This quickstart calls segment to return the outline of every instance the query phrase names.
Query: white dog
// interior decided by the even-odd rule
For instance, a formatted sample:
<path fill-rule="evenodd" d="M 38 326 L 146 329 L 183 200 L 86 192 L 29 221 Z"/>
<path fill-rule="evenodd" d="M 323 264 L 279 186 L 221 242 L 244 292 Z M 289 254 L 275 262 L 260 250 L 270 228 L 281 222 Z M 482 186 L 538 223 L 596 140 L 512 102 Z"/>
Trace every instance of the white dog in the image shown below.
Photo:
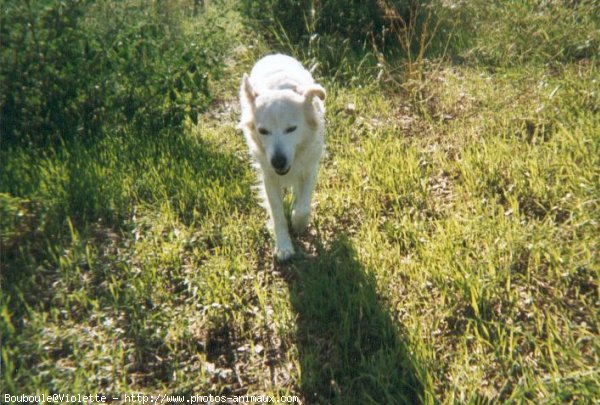
<path fill-rule="evenodd" d="M 285 217 L 282 195 L 285 187 L 292 187 L 294 202 L 291 218 L 291 224 L 294 232 L 301 233 L 309 223 L 311 208 L 311 195 L 314 189 L 320 161 L 324 147 L 324 106 L 322 101 L 326 96 L 325 90 L 315 82 L 310 74 L 295 58 L 279 54 L 267 56 L 258 61 L 251 71 L 250 78 L 244 73 L 240 93 L 240 99 L 242 112 L 240 126 L 243 130 L 251 154 L 261 177 L 264 205 L 270 215 L 270 226 L 274 232 L 275 242 L 275 256 L 277 260 L 284 261 L 292 258 L 294 251 Z"/>

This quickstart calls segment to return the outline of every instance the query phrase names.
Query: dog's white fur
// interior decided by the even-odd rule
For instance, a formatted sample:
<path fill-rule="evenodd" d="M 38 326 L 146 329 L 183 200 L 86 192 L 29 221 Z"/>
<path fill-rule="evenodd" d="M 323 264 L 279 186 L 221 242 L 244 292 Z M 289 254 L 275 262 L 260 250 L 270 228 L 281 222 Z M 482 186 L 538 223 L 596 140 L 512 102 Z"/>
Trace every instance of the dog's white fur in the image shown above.
<path fill-rule="evenodd" d="M 325 111 L 323 101 L 326 96 L 325 90 L 315 82 L 311 74 L 295 59 L 285 55 L 278 54 L 264 57 L 255 64 L 249 77 L 244 73 L 240 91 L 241 115 L 241 126 L 256 167 L 260 176 L 264 205 L 270 216 L 270 227 L 274 233 L 275 241 L 275 257 L 281 262 L 293 257 L 294 251 L 285 217 L 282 194 L 285 188 L 291 187 L 294 195 L 294 204 L 291 216 L 292 229 L 298 234 L 308 226 L 311 210 L 311 195 L 314 189 L 320 161 L 324 148 Z"/>

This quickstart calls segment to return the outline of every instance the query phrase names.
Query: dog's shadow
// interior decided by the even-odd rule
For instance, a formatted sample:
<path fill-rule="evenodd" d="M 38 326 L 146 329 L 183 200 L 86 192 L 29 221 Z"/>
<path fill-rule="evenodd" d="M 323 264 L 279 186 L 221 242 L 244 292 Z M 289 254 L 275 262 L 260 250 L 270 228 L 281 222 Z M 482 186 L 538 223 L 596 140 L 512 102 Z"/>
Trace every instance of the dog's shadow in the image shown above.
<path fill-rule="evenodd" d="M 329 404 L 402 403 L 420 403 L 422 396 L 422 386 L 416 372 L 416 361 L 409 355 L 401 327 L 393 323 L 389 313 L 382 304 L 376 290 L 376 282 L 372 274 L 363 268 L 350 241 L 344 236 L 333 241 L 326 248 L 318 238 L 309 244 L 314 246 L 315 254 L 297 259 L 285 267 L 284 272 L 289 285 L 292 307 L 297 316 L 297 342 L 300 360 L 300 388 L 307 403 Z"/>

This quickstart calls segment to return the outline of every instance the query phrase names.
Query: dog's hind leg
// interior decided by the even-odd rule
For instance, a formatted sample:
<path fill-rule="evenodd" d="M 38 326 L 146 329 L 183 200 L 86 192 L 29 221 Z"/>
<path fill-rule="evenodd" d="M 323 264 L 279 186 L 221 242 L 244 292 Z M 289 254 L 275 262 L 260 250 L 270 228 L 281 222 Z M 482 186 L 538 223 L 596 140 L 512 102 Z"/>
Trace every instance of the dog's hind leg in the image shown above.
<path fill-rule="evenodd" d="M 266 195 L 265 204 L 270 217 L 275 239 L 275 256 L 278 261 L 282 262 L 290 259 L 294 254 L 294 250 L 289 233 L 287 222 L 285 218 L 281 188 L 279 184 L 271 182 L 266 175 L 264 179 L 265 193 Z"/>
<path fill-rule="evenodd" d="M 316 174 L 313 172 L 305 177 L 303 177 L 293 189 L 294 197 L 294 205 L 291 217 L 292 229 L 297 234 L 304 232 L 307 227 L 310 220 L 311 208 L 311 199 L 312 193 L 315 187 L 316 179 Z"/>

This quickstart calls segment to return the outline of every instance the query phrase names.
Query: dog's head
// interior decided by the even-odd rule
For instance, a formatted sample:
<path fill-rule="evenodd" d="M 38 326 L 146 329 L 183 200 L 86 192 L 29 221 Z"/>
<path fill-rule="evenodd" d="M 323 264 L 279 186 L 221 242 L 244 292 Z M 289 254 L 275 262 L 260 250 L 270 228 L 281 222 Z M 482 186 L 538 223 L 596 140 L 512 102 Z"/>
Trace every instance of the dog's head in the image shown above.
<path fill-rule="evenodd" d="M 322 113 L 320 108 L 315 104 L 315 96 L 324 101 L 326 95 L 325 90 L 319 85 L 313 84 L 306 88 L 301 88 L 274 90 L 266 90 L 258 93 L 252 86 L 246 73 L 242 81 L 240 96 L 242 107 L 242 119 L 241 126 L 250 133 L 255 144 L 267 158 L 274 171 L 281 176 L 287 174 L 293 164 L 297 148 L 312 137 L 318 128 Z"/>

